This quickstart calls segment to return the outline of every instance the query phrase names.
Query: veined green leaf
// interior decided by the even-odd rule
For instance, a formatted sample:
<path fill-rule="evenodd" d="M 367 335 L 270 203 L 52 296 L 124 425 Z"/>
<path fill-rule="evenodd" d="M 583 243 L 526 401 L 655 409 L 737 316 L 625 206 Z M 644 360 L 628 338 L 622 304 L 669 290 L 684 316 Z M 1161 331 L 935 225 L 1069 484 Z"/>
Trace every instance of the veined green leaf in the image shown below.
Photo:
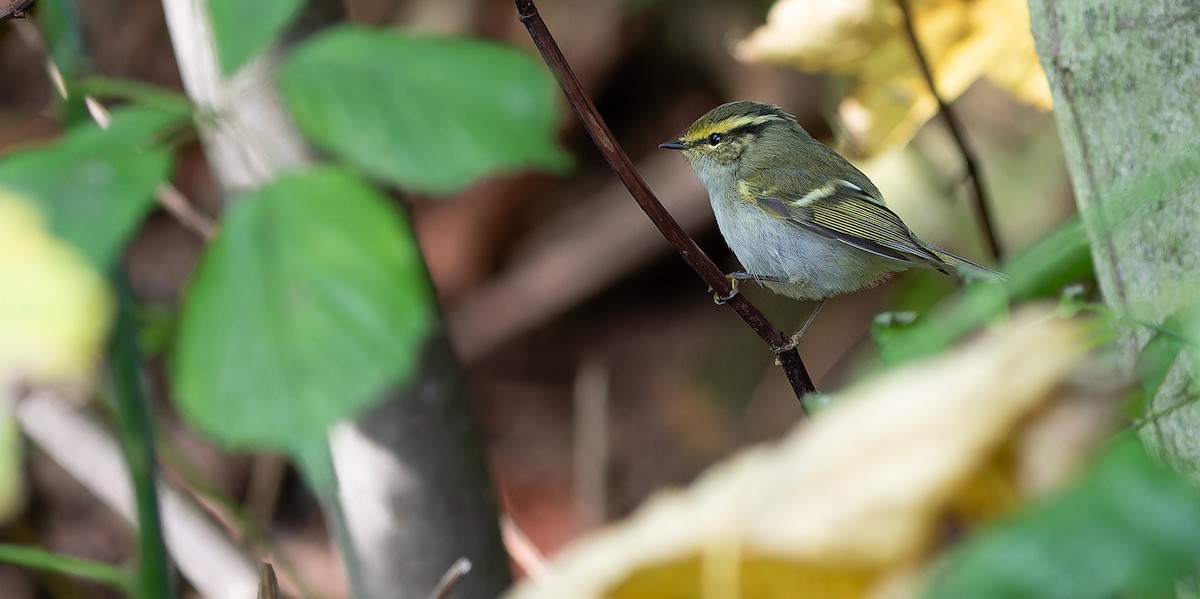
<path fill-rule="evenodd" d="M 983 533 L 956 553 L 925 595 L 925 599 L 991 598 L 1056 599 L 1101 599 L 1113 597 L 1175 596 L 1169 592 L 1176 578 L 1190 572 L 1200 558 L 1200 494 L 1180 476 L 1153 463 L 1136 439 L 1127 435 L 1108 450 L 1082 482 L 1053 499 Z"/>
<path fill-rule="evenodd" d="M 174 384 L 179 407 L 190 423 L 229 447 L 280 450 L 296 455 L 312 455 L 314 446 L 324 447 L 327 427 L 371 405 L 387 386 L 403 384 L 411 373 L 430 322 L 433 305 L 418 248 L 396 211 L 370 186 L 339 170 L 325 169 L 285 176 L 235 203 L 203 258 L 188 289 L 173 362 Z"/>
<path fill-rule="evenodd" d="M 568 160 L 553 140 L 558 119 L 557 89 L 545 68 L 531 57 L 512 48 L 478 40 L 418 37 L 351 27 L 332 30 L 295 51 L 283 67 L 281 88 L 299 126 L 316 144 L 372 175 L 410 189 L 443 194 L 462 188 L 484 174 L 521 168 L 563 169 Z"/>

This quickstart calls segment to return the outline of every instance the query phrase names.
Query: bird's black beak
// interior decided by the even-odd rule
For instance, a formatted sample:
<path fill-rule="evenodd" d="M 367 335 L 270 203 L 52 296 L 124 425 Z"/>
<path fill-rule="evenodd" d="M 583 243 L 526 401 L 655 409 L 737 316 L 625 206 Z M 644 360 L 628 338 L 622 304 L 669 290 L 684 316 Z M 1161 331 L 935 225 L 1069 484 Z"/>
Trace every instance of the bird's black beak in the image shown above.
<path fill-rule="evenodd" d="M 679 139 L 675 139 L 659 144 L 659 148 L 679 150 L 687 149 L 688 146 Z"/>

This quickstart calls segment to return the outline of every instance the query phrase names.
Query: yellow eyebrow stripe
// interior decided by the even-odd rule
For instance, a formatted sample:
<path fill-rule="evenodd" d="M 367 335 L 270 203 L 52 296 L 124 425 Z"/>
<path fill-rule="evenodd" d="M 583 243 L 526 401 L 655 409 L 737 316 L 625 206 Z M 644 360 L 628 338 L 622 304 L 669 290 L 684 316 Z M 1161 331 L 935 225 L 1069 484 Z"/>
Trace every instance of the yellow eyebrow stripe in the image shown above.
<path fill-rule="evenodd" d="M 705 139 L 713 133 L 725 133 L 742 127 L 759 125 L 771 121 L 783 121 L 780 117 L 770 114 L 763 115 L 741 115 L 728 118 L 714 123 L 708 124 L 687 133 L 683 139 L 685 143 L 695 142 Z"/>

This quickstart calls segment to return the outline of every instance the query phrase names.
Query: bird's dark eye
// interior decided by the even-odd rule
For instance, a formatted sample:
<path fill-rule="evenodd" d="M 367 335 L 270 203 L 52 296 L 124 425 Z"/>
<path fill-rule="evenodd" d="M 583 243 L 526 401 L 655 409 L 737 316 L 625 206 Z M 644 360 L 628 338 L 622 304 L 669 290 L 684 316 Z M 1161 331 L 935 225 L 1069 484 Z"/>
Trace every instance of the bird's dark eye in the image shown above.
<path fill-rule="evenodd" d="M 708 145 L 715 146 L 719 144 L 723 141 L 723 135 L 718 133 L 714 133 L 707 137 Z"/>

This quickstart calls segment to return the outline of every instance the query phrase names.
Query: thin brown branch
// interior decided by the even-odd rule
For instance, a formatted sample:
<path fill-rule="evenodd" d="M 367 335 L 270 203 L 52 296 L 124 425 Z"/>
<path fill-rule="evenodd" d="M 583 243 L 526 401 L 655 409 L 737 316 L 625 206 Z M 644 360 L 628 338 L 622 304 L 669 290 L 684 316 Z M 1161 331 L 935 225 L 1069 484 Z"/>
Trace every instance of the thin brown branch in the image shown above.
<path fill-rule="evenodd" d="M 450 331 L 454 347 L 464 361 L 470 364 L 522 333 L 554 319 L 623 276 L 672 250 L 655 228 L 642 226 L 647 218 L 635 203 L 628 202 L 628 192 L 616 177 L 592 195 L 573 201 L 573 208 L 541 224 L 545 234 L 529 237 L 519 259 L 512 262 L 501 274 L 476 288 L 450 308 Z M 704 191 L 697 183 L 694 171 L 675 153 L 660 152 L 638 162 L 639 171 L 680 225 L 692 235 L 712 225 L 713 216 L 707 201 L 699 201 Z M 587 271 L 587 278 L 577 275 Z"/>
<path fill-rule="evenodd" d="M 1003 253 L 996 233 L 990 206 L 991 202 L 987 199 L 977 157 L 967 142 L 962 125 L 938 90 L 932 69 L 921 47 L 915 28 L 908 0 L 895 0 L 902 14 L 904 29 L 910 42 L 919 67 L 923 75 L 962 157 L 966 169 L 972 184 L 972 207 L 980 226 L 990 253 L 993 259 L 999 260 Z"/>
<path fill-rule="evenodd" d="M 192 232 L 205 241 L 211 241 L 216 234 L 216 225 L 214 219 L 199 211 L 184 194 L 167 181 L 157 187 L 155 192 L 156 198 L 161 207 L 186 229 Z"/>
<path fill-rule="evenodd" d="M 26 18 L 28 9 L 32 6 L 34 0 L 0 0 L 0 22 L 15 19 Z"/>
<path fill-rule="evenodd" d="M 728 296 L 732 290 L 725 275 L 676 222 L 650 190 L 634 166 L 632 161 L 619 145 L 591 102 L 531 0 L 515 0 L 516 8 L 532 39 L 562 87 L 570 103 L 598 148 L 635 200 L 664 236 L 706 284 L 722 296 Z M 798 399 L 816 390 L 796 348 L 787 349 L 788 337 L 771 325 L 764 315 L 740 293 L 727 303 L 778 355 L 780 363 Z"/>

